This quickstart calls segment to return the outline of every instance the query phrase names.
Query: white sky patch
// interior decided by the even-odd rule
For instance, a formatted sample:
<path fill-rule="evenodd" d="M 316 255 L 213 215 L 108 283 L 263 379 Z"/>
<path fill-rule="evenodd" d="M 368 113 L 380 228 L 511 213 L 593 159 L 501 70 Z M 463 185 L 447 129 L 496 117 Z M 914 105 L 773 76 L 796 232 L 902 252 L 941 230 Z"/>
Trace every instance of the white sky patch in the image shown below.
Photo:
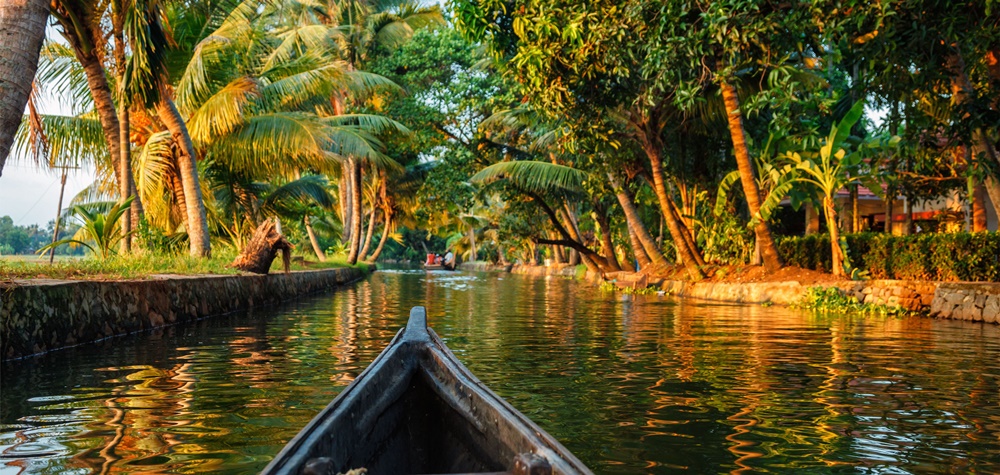
<path fill-rule="evenodd" d="M 11 153 L 3 169 L 3 175 L 0 179 L 0 216 L 9 215 L 16 225 L 26 225 L 37 224 L 43 227 L 51 220 L 55 219 L 58 202 L 61 172 L 37 165 L 29 157 L 21 157 Z M 93 183 L 97 173 L 92 169 L 69 170 L 63 204 L 64 209 L 75 195 Z M 71 115 L 74 110 L 71 97 L 51 95 L 44 87 L 38 104 L 39 112 L 43 114 Z M 47 30 L 49 40 L 64 41 L 51 25 Z"/>

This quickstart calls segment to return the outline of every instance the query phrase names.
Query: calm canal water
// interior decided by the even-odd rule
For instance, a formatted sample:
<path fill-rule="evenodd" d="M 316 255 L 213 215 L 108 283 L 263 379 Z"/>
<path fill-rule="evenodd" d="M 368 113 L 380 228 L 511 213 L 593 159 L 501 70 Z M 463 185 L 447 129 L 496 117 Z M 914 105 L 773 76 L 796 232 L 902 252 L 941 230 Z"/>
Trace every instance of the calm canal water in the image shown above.
<path fill-rule="evenodd" d="M 219 317 L 150 334 L 115 339 L 2 366 L 0 406 L 0 473 L 252 473 L 260 470 L 293 435 L 371 362 L 404 323 L 410 306 L 426 304 L 431 324 L 466 365 L 490 387 L 565 444 L 597 473 L 749 472 L 854 473 L 1000 472 L 1000 327 L 923 319 L 891 319 L 815 314 L 779 308 L 697 303 L 664 297 L 614 295 L 558 278 L 387 270 L 345 290 L 257 313 Z"/>

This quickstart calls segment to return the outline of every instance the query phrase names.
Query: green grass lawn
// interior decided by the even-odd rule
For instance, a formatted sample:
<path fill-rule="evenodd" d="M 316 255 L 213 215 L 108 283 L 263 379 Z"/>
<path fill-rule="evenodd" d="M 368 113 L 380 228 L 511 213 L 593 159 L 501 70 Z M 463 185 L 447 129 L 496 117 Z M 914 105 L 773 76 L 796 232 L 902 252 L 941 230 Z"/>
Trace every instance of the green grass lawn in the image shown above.
<path fill-rule="evenodd" d="M 140 279 L 157 274 L 175 274 L 188 275 L 211 274 L 241 274 L 238 270 L 227 267 L 235 258 L 235 252 L 227 250 L 217 250 L 209 259 L 201 259 L 188 256 L 179 256 L 155 254 L 147 254 L 113 257 L 103 260 L 90 256 L 57 256 L 54 263 L 50 265 L 47 257 L 26 255 L 10 256 L 0 256 L 0 279 L 87 279 L 98 280 L 121 279 Z M 347 267 L 346 258 L 338 257 L 328 257 L 326 262 L 317 262 L 314 255 L 310 261 L 303 256 L 294 256 L 291 270 L 312 270 L 328 268 Z M 280 253 L 273 263 L 271 269 L 272 274 L 283 272 Z"/>

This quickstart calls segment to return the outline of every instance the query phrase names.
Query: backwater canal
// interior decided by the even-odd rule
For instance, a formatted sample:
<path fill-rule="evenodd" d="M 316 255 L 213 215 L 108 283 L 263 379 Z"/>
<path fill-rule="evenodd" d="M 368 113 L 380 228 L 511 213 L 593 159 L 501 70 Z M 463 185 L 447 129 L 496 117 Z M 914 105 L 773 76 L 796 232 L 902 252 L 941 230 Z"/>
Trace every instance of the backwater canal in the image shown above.
<path fill-rule="evenodd" d="M 723 473 L 727 472 L 854 473 L 1000 472 L 1000 327 L 962 322 L 817 314 L 784 308 L 703 303 L 656 296 L 622 296 L 560 278 L 536 278 L 513 275 L 384 270 L 347 289 L 248 314 L 221 316 L 153 333 L 113 339 L 3 365 L 0 380 L 0 473 L 256 473 L 379 353 L 405 321 L 410 306 L 426 305 L 430 324 L 461 359 L 486 384 L 562 442 L 597 473 Z"/>

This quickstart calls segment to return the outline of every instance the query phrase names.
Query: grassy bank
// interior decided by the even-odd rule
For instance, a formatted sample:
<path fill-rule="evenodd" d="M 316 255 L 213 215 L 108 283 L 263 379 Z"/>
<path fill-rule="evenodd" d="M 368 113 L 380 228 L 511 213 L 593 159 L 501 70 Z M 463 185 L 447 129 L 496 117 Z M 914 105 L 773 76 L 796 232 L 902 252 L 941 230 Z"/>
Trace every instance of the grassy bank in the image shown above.
<path fill-rule="evenodd" d="M 55 264 L 49 265 L 47 257 L 41 258 L 33 256 L 4 256 L 0 261 L 0 279 L 6 280 L 21 279 L 85 279 L 100 280 L 123 279 L 139 279 L 158 274 L 202 275 L 207 274 L 241 274 L 238 270 L 228 267 L 235 257 L 233 252 L 217 251 L 213 257 L 205 259 L 182 256 L 155 254 L 116 256 L 106 259 L 100 259 L 93 257 L 73 258 L 57 257 Z M 291 270 L 311 270 L 344 267 L 350 267 L 343 257 L 328 257 L 326 263 L 294 258 Z M 282 272 L 282 267 L 280 256 L 272 263 L 271 272 Z M 354 267 L 368 268 L 366 264 L 358 264 Z"/>

